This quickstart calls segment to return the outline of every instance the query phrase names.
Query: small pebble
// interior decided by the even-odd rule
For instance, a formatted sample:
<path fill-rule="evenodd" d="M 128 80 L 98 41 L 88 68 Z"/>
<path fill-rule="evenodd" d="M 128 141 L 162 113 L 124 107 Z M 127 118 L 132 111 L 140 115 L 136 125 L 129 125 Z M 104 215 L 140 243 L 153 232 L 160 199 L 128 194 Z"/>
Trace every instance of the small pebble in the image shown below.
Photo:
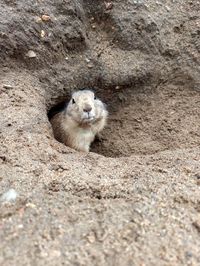
<path fill-rule="evenodd" d="M 24 227 L 23 224 L 19 224 L 18 227 L 20 229 L 22 229 Z"/>
<path fill-rule="evenodd" d="M 50 20 L 50 16 L 46 15 L 42 15 L 41 17 L 42 21 L 49 21 Z"/>
<path fill-rule="evenodd" d="M 8 84 L 4 84 L 3 87 L 3 88 L 8 89 L 13 89 L 13 86 Z"/>
<path fill-rule="evenodd" d="M 43 20 L 39 17 L 35 17 L 37 18 L 35 19 L 37 23 L 41 23 L 42 21 Z"/>
<path fill-rule="evenodd" d="M 105 4 L 106 10 L 111 10 L 113 6 L 113 3 L 111 2 L 106 2 Z"/>
<path fill-rule="evenodd" d="M 56 257 L 60 257 L 61 255 L 61 254 L 60 250 L 52 250 L 51 253 L 51 257 L 56 258 Z"/>
<path fill-rule="evenodd" d="M 93 234 L 91 234 L 87 236 L 88 242 L 93 243 L 95 242 L 95 235 Z"/>
<path fill-rule="evenodd" d="M 45 37 L 45 31 L 43 30 L 41 30 L 41 34 L 40 35 L 42 38 Z"/>
<path fill-rule="evenodd" d="M 26 205 L 26 207 L 31 207 L 29 208 L 35 209 L 36 207 L 36 205 L 30 202 L 29 201 Z"/>
<path fill-rule="evenodd" d="M 27 57 L 31 58 L 35 58 L 36 57 L 36 53 L 34 51 L 30 50 L 29 50 L 26 55 Z"/>
<path fill-rule="evenodd" d="M 0 201 L 5 202 L 10 202 L 15 201 L 18 196 L 18 193 L 13 189 L 9 189 L 8 191 L 3 194 L 0 198 Z"/>

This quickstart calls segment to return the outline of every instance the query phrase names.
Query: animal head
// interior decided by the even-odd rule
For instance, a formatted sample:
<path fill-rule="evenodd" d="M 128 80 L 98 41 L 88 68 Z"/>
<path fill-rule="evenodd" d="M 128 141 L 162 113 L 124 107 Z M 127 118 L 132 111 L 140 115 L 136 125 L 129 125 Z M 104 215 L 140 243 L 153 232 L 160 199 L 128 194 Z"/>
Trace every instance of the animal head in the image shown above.
<path fill-rule="evenodd" d="M 67 114 L 74 120 L 78 123 L 81 124 L 88 124 L 93 123 L 101 117 L 105 111 L 105 107 L 103 103 L 98 99 L 96 97 L 93 91 L 86 89 L 82 90 L 80 90 L 73 93 L 67 107 Z"/>

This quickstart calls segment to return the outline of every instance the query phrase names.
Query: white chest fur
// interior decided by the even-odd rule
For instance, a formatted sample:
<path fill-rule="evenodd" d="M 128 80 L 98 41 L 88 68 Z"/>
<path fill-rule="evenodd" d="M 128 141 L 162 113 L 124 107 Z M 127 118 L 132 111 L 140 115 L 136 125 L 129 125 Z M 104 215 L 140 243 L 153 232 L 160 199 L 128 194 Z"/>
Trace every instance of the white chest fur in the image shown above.
<path fill-rule="evenodd" d="M 90 147 L 91 142 L 94 140 L 95 135 L 91 127 L 89 127 L 83 128 L 76 125 L 77 124 L 67 123 L 69 124 L 65 124 L 64 129 L 67 138 L 66 138 L 68 143 L 65 143 L 71 147 L 75 148 L 75 149 L 83 151 L 88 152 Z"/>
<path fill-rule="evenodd" d="M 90 128 L 79 128 L 74 131 L 74 139 L 76 143 L 76 146 L 80 148 L 81 148 L 81 150 L 89 151 L 89 148 L 91 143 L 94 139 L 94 134 Z"/>

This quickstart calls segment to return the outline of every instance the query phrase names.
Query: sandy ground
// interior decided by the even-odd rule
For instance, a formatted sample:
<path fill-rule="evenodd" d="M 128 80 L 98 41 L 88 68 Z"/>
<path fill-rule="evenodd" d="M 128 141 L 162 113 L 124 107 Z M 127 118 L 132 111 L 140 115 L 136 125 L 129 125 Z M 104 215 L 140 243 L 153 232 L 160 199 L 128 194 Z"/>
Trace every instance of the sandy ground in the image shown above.
<path fill-rule="evenodd" d="M 53 1 L 11 1 L 3 0 L 0 4 L 1 15 L 0 34 L 0 159 L 0 265 L 53 265 L 114 265 L 149 266 L 200 265 L 200 125 L 199 104 L 200 100 L 199 45 L 199 2 L 183 1 L 136 1 Z M 93 143 L 92 152 L 87 154 L 77 152 L 56 141 L 53 136 L 51 125 L 48 120 L 48 111 L 57 104 L 69 98 L 70 89 L 91 86 L 107 105 L 110 113 L 108 125 L 102 134 L 101 141 Z M 48 14 L 51 20 L 45 21 L 39 20 L 42 14 Z M 32 49 L 37 57 L 29 58 L 26 53 Z M 41 37 L 41 30 L 45 31 L 45 36 Z M 10 200 L 6 192 L 10 192 Z"/>

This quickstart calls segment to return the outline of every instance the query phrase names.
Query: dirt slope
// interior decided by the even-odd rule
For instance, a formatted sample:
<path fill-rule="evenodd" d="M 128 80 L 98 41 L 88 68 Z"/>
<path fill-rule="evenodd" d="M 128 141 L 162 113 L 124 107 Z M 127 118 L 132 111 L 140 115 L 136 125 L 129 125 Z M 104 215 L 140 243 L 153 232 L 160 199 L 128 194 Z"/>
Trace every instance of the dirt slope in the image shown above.
<path fill-rule="evenodd" d="M 199 109 L 200 97 L 200 1 L 138 1 L 59 0 L 55 1 L 15 0 L 2 0 L 0 4 L 0 200 L 0 265 L 53 265 L 114 265 L 134 265 L 139 266 L 160 265 L 200 265 L 200 113 Z M 55 105 L 67 99 L 72 89 L 86 86 L 94 88 L 97 94 L 107 103 L 110 114 L 108 126 L 103 132 L 101 141 L 93 144 L 92 152 L 88 154 L 79 153 L 57 142 L 54 138 L 48 118 L 48 112 Z M 5 192 L 13 189 L 18 193 L 15 201 L 5 202 Z"/>

